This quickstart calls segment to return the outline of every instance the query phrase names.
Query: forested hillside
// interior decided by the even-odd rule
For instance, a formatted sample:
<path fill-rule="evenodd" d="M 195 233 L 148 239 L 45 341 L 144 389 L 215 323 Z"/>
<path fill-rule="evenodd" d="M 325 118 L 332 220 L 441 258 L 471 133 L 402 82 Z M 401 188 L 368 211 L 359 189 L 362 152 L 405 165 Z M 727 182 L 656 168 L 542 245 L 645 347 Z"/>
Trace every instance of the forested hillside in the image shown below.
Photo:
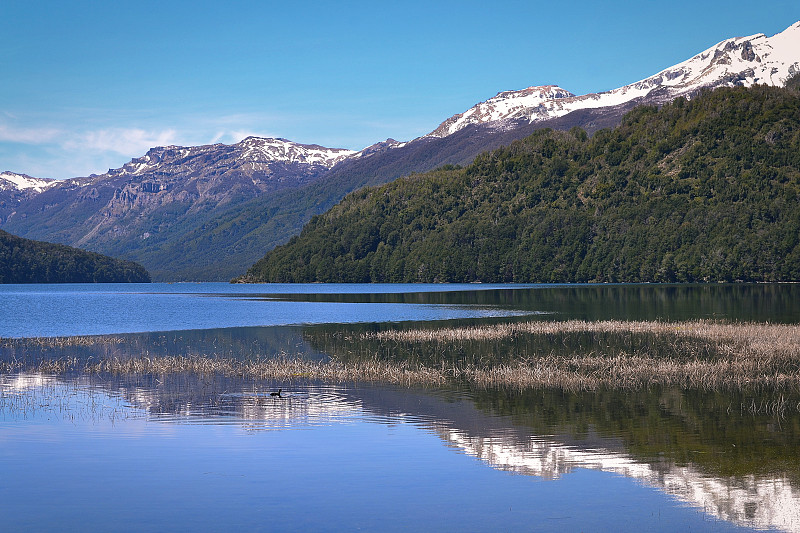
<path fill-rule="evenodd" d="M 617 128 L 598 131 L 591 139 L 579 128 L 564 132 L 543 130 L 503 148 L 482 155 L 466 168 L 448 167 L 355 192 L 325 214 L 313 218 L 299 236 L 269 253 L 248 271 L 244 281 L 301 282 L 545 282 L 800 281 L 800 96 L 795 88 L 758 87 L 706 91 L 690 101 L 681 98 L 660 108 L 644 106 L 631 111 Z"/>
<path fill-rule="evenodd" d="M 150 282 L 149 274 L 142 266 L 130 261 L 125 261 L 63 245 L 24 239 L 0 230 L 0 283 L 80 283 L 103 282 Z"/>

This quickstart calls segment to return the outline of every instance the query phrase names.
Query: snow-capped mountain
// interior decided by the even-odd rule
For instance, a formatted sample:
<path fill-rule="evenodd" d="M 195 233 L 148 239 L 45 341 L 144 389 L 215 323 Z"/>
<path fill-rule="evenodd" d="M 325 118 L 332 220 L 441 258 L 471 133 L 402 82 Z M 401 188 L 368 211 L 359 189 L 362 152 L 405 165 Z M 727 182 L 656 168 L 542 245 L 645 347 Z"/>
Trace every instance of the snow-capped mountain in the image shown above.
<path fill-rule="evenodd" d="M 283 139 L 248 137 L 240 142 L 232 145 L 217 144 L 185 147 L 179 146 L 154 147 L 141 157 L 133 159 L 118 169 L 109 169 L 107 173 L 63 180 L 43 179 L 7 171 L 0 174 L 0 192 L 11 193 L 22 191 L 31 196 L 51 188 L 72 189 L 114 182 L 134 186 L 145 183 L 145 189 L 158 191 L 170 189 L 179 184 L 197 180 L 233 187 L 233 183 L 244 178 L 260 191 L 273 190 L 300 185 L 314 179 L 341 161 L 362 154 L 352 150 L 300 144 Z"/>
<path fill-rule="evenodd" d="M 60 183 L 56 180 L 50 179 L 35 178 L 28 175 L 15 173 L 9 171 L 5 171 L 0 174 L 0 224 L 4 223 L 9 213 L 13 212 L 14 208 L 38 195 L 42 192 Z"/>
<path fill-rule="evenodd" d="M 533 86 L 517 91 L 505 91 L 486 101 L 478 104 L 463 113 L 452 116 L 440 124 L 429 136 L 434 137 L 444 137 L 462 129 L 471 124 L 477 124 L 513 118 L 527 118 L 537 114 L 547 113 L 546 106 L 559 99 L 574 97 L 573 93 L 556 86 Z"/>
<path fill-rule="evenodd" d="M 609 108 L 634 102 L 651 103 L 662 103 L 680 96 L 690 96 L 700 89 L 726 86 L 763 84 L 782 87 L 789 78 L 800 72 L 800 21 L 782 32 L 770 37 L 760 34 L 726 40 L 685 61 L 638 82 L 609 91 L 578 96 L 556 86 L 531 87 L 517 91 L 504 91 L 464 112 L 447 119 L 427 136 L 441 138 L 452 134 L 470 125 L 523 119 L 532 123 L 556 118 L 581 109 Z"/>
<path fill-rule="evenodd" d="M 23 174 L 19 174 L 8 171 L 5 171 L 0 174 L 0 191 L 23 191 L 40 192 L 57 183 L 56 180 L 44 178 L 36 178 Z"/>
<path fill-rule="evenodd" d="M 201 233 L 220 226 L 218 232 L 234 239 L 243 237 L 241 225 L 231 226 L 229 221 L 217 219 L 263 197 L 269 197 L 311 184 L 326 174 L 333 167 L 344 160 L 369 158 L 397 144 L 394 140 L 376 144 L 361 152 L 343 149 L 301 144 L 282 139 L 250 137 L 232 145 L 216 144 L 197 146 L 166 146 L 152 148 L 144 155 L 106 173 L 63 180 L 43 180 L 6 172 L 0 182 L 0 225 L 13 233 L 89 249 L 107 251 L 120 256 L 145 247 L 169 255 L 167 241 L 179 243 L 191 232 Z M 254 256 L 261 255 L 261 250 L 255 248 Z"/>
<path fill-rule="evenodd" d="M 177 165 L 189 167 L 195 170 L 207 170 L 210 156 L 212 164 L 224 162 L 229 168 L 231 162 L 236 161 L 236 170 L 246 172 L 263 172 L 269 175 L 275 174 L 275 164 L 329 168 L 341 161 L 355 155 L 357 151 L 334 148 L 327 148 L 316 145 L 304 145 L 283 139 L 251 137 L 232 145 L 218 144 L 188 147 L 170 146 L 153 148 L 144 156 L 133 160 L 117 170 L 110 170 L 109 174 L 120 175 L 124 174 L 141 175 L 173 168 Z"/>
<path fill-rule="evenodd" d="M 553 84 L 503 92 L 461 114 L 449 118 L 430 134 L 405 143 L 388 139 L 358 151 L 295 143 L 288 140 L 250 137 L 232 145 L 174 146 L 156 147 L 116 169 L 100 174 L 60 181 L 43 180 L 8 172 L 0 175 L 0 227 L 22 237 L 63 243 L 142 262 L 157 279 L 228 279 L 242 272 L 267 251 L 298 233 L 311 216 L 322 213 L 352 191 L 365 186 L 379 185 L 413 172 L 423 172 L 448 164 L 468 164 L 477 154 L 510 143 L 543 127 L 565 130 L 577 125 L 589 133 L 618 124 L 625 112 L 638 103 L 659 104 L 680 95 L 690 96 L 703 87 L 763 84 L 782 85 L 800 70 L 800 21 L 772 38 L 760 35 L 730 39 L 647 79 L 610 91 L 579 96 Z"/>

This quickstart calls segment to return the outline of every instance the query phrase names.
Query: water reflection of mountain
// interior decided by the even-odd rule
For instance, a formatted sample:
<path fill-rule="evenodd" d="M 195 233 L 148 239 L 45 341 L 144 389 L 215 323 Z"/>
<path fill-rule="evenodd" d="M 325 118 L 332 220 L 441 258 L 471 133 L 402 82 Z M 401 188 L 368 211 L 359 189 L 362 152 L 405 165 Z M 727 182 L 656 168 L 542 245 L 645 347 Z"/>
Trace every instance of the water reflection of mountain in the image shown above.
<path fill-rule="evenodd" d="M 800 418 L 782 419 L 745 412 L 727 412 L 736 399 L 713 395 L 678 398 L 680 391 L 626 395 L 586 393 L 568 398 L 561 392 L 530 392 L 532 396 L 540 395 L 539 401 L 485 391 L 477 398 L 471 393 L 409 391 L 383 388 L 360 388 L 356 392 L 365 410 L 387 416 L 407 415 L 424 422 L 448 444 L 501 470 L 555 480 L 576 468 L 601 470 L 633 478 L 719 518 L 751 527 L 800 532 L 800 474 L 797 459 L 800 455 Z M 682 402 L 697 401 L 704 407 L 683 410 Z M 581 409 L 580 404 L 607 406 L 608 410 Z M 695 417 L 705 406 L 709 411 L 702 421 Z"/>
<path fill-rule="evenodd" d="M 122 399 L 158 421 L 184 423 L 238 424 L 249 430 L 284 429 L 339 422 L 362 416 L 385 423 L 408 421 L 432 431 L 451 447 L 478 459 L 495 469 L 555 480 L 578 468 L 599 470 L 632 478 L 719 518 L 750 527 L 800 531 L 800 416 L 796 412 L 780 417 L 750 412 L 754 404 L 745 397 L 670 390 L 620 394 L 610 392 L 571 394 L 555 391 L 516 392 L 406 389 L 376 385 L 334 386 L 301 380 L 280 384 L 236 377 L 171 374 L 166 375 L 76 376 L 77 383 Z M 268 395 L 281 386 L 284 398 L 278 399 Z M 33 384 L 40 382 L 33 378 L 15 382 Z"/>

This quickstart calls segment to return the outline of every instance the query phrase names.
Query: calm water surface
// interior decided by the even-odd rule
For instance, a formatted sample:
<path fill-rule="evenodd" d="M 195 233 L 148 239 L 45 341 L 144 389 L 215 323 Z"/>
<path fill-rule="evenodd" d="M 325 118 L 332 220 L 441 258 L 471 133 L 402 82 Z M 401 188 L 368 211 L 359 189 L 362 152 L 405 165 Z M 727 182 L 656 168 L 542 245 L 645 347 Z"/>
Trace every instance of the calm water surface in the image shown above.
<path fill-rule="evenodd" d="M 29 531 L 410 530 L 475 531 L 716 531 L 763 530 L 800 531 L 800 408 L 774 415 L 754 396 L 653 389 L 636 393 L 427 389 L 315 383 L 300 379 L 287 383 L 221 376 L 175 375 L 50 375 L 22 372 L 0 376 L 0 530 Z M 138 285 L 134 286 L 0 286 L 0 338 L 108 334 L 73 346 L 37 346 L 6 342 L 0 357 L 18 360 L 70 357 L 189 355 L 261 357 L 279 354 L 325 359 L 330 351 L 353 350 L 350 333 L 411 323 L 419 325 L 525 319 L 601 318 L 648 319 L 708 318 L 799 322 L 800 294 L 794 285 L 630 286 L 234 286 L 220 284 Z M 280 399 L 268 395 L 279 387 L 285 389 Z"/>
<path fill-rule="evenodd" d="M 235 285 L 220 283 L 194 283 L 156 284 L 130 284 L 0 285 L 0 337 L 64 336 L 261 326 L 336 323 L 369 323 L 483 318 L 528 315 L 546 319 L 671 319 L 711 318 L 784 322 L 800 322 L 800 285 L 779 284 L 699 285 L 690 286 L 664 285 L 444 285 L 384 284 L 367 285 L 283 284 Z"/>

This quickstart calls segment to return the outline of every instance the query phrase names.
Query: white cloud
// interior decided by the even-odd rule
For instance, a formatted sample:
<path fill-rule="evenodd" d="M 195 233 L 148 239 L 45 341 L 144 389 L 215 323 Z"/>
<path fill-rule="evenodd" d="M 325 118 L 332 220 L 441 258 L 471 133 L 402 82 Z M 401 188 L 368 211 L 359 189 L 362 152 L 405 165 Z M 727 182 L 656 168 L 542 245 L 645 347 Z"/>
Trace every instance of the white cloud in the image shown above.
<path fill-rule="evenodd" d="M 80 131 L 48 126 L 19 127 L 0 121 L 0 165 L 4 170 L 9 169 L 39 177 L 49 177 L 66 178 L 103 172 L 110 168 L 117 168 L 132 158 L 141 156 L 152 147 L 177 144 L 177 133 L 174 129 L 111 128 Z"/>
<path fill-rule="evenodd" d="M 222 142 L 222 139 L 226 136 L 226 132 L 222 131 L 218 131 L 209 142 L 208 144 L 214 144 L 220 142 Z"/>
<path fill-rule="evenodd" d="M 171 129 L 160 131 L 151 131 L 135 128 L 113 128 L 81 133 L 71 136 L 62 143 L 63 147 L 70 150 L 88 150 L 102 152 L 110 151 L 132 157 L 140 155 L 153 147 L 175 144 L 177 136 L 176 131 Z"/>
<path fill-rule="evenodd" d="M 57 146 L 70 151 L 77 150 L 99 152 L 106 152 L 110 151 L 126 155 L 139 154 L 153 147 L 174 144 L 177 138 L 177 132 L 173 129 L 157 130 L 147 130 L 139 128 L 111 128 L 86 131 L 74 131 L 56 127 L 45 126 L 29 127 L 18 127 L 5 124 L 0 122 L 0 142 L 23 144 L 38 146 Z"/>
<path fill-rule="evenodd" d="M 64 132 L 56 128 L 48 127 L 41 127 L 23 128 L 11 127 L 5 124 L 0 124 L 0 142 L 8 142 L 24 144 L 46 144 L 51 143 L 63 135 Z"/>

